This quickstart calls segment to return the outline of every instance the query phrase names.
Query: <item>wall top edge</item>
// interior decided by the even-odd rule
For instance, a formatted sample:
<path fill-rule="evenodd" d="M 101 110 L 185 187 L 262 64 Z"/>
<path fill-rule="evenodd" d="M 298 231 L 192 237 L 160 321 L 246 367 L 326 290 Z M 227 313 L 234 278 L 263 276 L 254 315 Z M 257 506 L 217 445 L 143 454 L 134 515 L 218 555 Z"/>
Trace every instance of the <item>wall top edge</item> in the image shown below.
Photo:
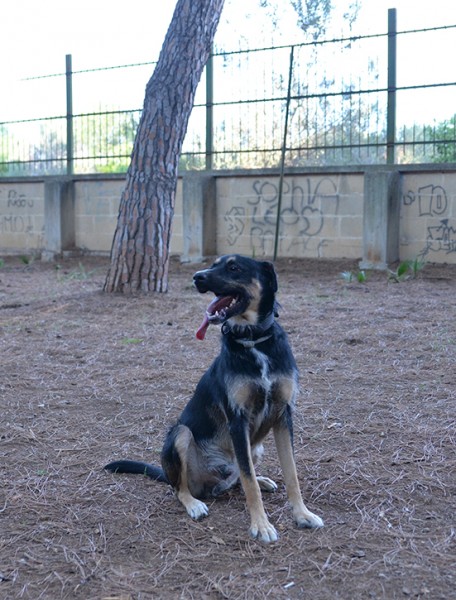
<path fill-rule="evenodd" d="M 438 164 L 430 163 L 428 164 L 417 164 L 405 165 L 401 164 L 387 165 L 363 165 L 339 166 L 287 167 L 284 172 L 285 176 L 297 175 L 328 174 L 357 174 L 362 175 L 367 172 L 388 172 L 395 171 L 402 174 L 413 173 L 451 173 L 456 172 L 456 163 Z M 21 183 L 44 183 L 54 181 L 123 181 L 126 177 L 126 173 L 99 173 L 95 174 L 76 174 L 69 176 L 68 175 L 13 177 L 0 176 L 0 184 Z M 262 169 L 245 169 L 180 171 L 178 175 L 180 179 L 184 177 L 186 173 L 199 173 L 216 178 L 241 177 L 255 177 L 280 176 L 280 168 L 264 168 Z"/>

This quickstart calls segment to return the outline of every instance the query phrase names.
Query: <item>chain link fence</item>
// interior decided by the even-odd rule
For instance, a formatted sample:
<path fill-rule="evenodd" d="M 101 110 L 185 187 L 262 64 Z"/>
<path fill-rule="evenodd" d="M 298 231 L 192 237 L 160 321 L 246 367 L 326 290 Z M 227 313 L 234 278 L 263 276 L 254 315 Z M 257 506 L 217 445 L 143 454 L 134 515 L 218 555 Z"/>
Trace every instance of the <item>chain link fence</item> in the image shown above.
<path fill-rule="evenodd" d="M 328 40 L 297 45 L 212 53 L 198 89 L 180 161 L 181 169 L 242 169 L 284 166 L 300 166 L 449 162 L 456 162 L 456 82 L 446 59 L 456 51 L 455 25 L 409 31 L 396 31 L 393 8 L 388 14 L 388 31 L 379 34 Z M 73 70 L 71 56 L 66 56 L 66 73 L 33 77 L 21 82 L 17 92 L 19 118 L 1 119 L 0 176 L 19 176 L 109 172 L 125 172 L 128 166 L 147 82 L 154 69 L 154 62 L 95 69 Z"/>

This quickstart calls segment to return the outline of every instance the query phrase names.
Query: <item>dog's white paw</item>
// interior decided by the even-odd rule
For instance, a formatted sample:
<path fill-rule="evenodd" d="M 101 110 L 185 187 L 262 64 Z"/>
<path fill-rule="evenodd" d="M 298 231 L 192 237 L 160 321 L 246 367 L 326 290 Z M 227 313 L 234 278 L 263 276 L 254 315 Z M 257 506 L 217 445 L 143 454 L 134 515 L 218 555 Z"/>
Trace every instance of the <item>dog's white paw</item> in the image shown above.
<path fill-rule="evenodd" d="M 187 512 L 191 518 L 195 520 L 199 520 L 207 516 L 209 512 L 207 505 L 203 502 L 195 498 L 186 505 Z"/>
<path fill-rule="evenodd" d="M 324 526 L 323 520 L 319 516 L 309 511 L 305 511 L 307 512 L 296 514 L 294 516 L 295 522 L 299 528 L 320 528 Z"/>
<path fill-rule="evenodd" d="M 261 542 L 268 543 L 274 542 L 278 540 L 278 535 L 276 530 L 272 524 L 266 519 L 263 519 L 252 523 L 249 531 L 252 538 L 261 540 Z"/>
<path fill-rule="evenodd" d="M 266 477 L 258 476 L 256 477 L 257 481 L 261 490 L 268 492 L 274 492 L 278 489 L 278 485 L 272 480 Z"/>

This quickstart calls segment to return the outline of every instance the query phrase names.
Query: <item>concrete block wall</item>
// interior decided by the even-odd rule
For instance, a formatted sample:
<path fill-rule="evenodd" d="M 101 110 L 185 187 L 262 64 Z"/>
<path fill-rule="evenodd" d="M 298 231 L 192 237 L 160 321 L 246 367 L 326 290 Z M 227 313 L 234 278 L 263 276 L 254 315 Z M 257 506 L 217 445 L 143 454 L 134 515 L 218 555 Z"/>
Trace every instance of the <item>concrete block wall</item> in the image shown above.
<path fill-rule="evenodd" d="M 75 231 L 76 247 L 98 253 L 106 253 L 110 252 L 115 229 L 120 199 L 124 185 L 124 180 L 100 180 L 89 180 L 75 181 L 74 188 Z"/>
<path fill-rule="evenodd" d="M 101 254 L 110 254 L 111 246 L 117 221 L 120 198 L 124 187 L 124 179 L 97 179 L 76 180 L 74 185 L 75 191 L 75 215 L 76 247 L 84 250 Z M 176 202 L 173 223 L 173 232 L 171 240 L 171 254 L 181 254 L 183 250 L 182 233 L 182 180 L 179 178 L 176 196 Z"/>
<path fill-rule="evenodd" d="M 280 227 L 279 256 L 365 259 L 364 216 L 371 214 L 368 205 L 374 201 L 364 193 L 370 187 L 365 183 L 388 171 L 383 168 L 370 167 L 327 171 L 320 168 L 305 172 L 288 172 L 284 180 Z M 200 242 L 202 255 L 210 248 L 217 254 L 236 252 L 258 257 L 271 256 L 273 251 L 278 198 L 279 177 L 277 171 L 204 172 L 205 180 L 212 177 L 216 184 L 209 187 L 211 196 L 198 201 L 183 197 L 199 189 L 198 185 L 183 185 L 183 179 L 179 178 L 171 243 L 171 252 L 190 260 L 188 237 L 192 237 L 199 210 L 202 223 L 203 238 Z M 399 260 L 422 258 L 426 261 L 456 264 L 456 165 L 400 166 L 399 176 L 394 179 L 399 195 Z M 45 198 L 54 179 L 0 179 L 0 254 L 45 254 L 50 228 L 45 226 Z M 106 254 L 110 252 L 124 180 L 124 176 L 98 175 L 93 177 L 74 176 L 72 198 L 64 204 L 73 210 L 74 235 L 71 249 Z M 193 210 L 184 223 L 184 211 Z M 207 219 L 208 211 L 212 211 L 211 219 Z M 382 186 L 370 186 L 378 190 Z"/>
<path fill-rule="evenodd" d="M 44 242 L 44 182 L 39 180 L 33 181 L 13 180 L 4 182 L 0 181 L 0 251 L 6 253 L 29 254 L 39 254 L 43 248 Z"/>
<path fill-rule="evenodd" d="M 285 257 L 358 258 L 362 255 L 363 221 L 363 173 L 336 174 L 286 176 L 284 180 L 279 230 L 278 254 Z M 278 176 L 253 177 L 239 177 L 235 175 L 228 177 L 217 177 L 217 254 L 237 252 L 260 257 L 273 255 L 277 214 L 279 182 Z"/>
<path fill-rule="evenodd" d="M 400 230 L 400 255 L 403 260 L 413 259 L 418 256 L 429 262 L 441 262 L 456 263 L 456 172 L 430 171 L 407 173 L 403 174 L 402 191 L 402 200 Z"/>

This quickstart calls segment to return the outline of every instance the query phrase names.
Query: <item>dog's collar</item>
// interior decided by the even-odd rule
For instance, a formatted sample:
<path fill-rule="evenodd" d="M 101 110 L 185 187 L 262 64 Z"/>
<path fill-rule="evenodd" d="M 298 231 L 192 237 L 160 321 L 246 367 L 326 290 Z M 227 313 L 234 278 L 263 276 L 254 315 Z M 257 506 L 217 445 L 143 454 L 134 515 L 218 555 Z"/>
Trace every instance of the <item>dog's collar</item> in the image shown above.
<path fill-rule="evenodd" d="M 274 312 L 270 312 L 263 321 L 256 325 L 250 325 L 242 327 L 234 325 L 234 326 L 229 325 L 228 322 L 223 323 L 221 330 L 223 335 L 228 336 L 245 348 L 253 348 L 257 345 L 269 339 L 272 335 L 272 333 L 265 335 L 272 326 L 275 320 L 275 316 Z"/>
<path fill-rule="evenodd" d="M 234 338 L 234 341 L 240 344 L 245 348 L 250 349 L 255 347 L 255 345 L 259 344 L 269 339 L 272 335 L 272 334 L 253 340 L 247 339 L 242 339 Z"/>

